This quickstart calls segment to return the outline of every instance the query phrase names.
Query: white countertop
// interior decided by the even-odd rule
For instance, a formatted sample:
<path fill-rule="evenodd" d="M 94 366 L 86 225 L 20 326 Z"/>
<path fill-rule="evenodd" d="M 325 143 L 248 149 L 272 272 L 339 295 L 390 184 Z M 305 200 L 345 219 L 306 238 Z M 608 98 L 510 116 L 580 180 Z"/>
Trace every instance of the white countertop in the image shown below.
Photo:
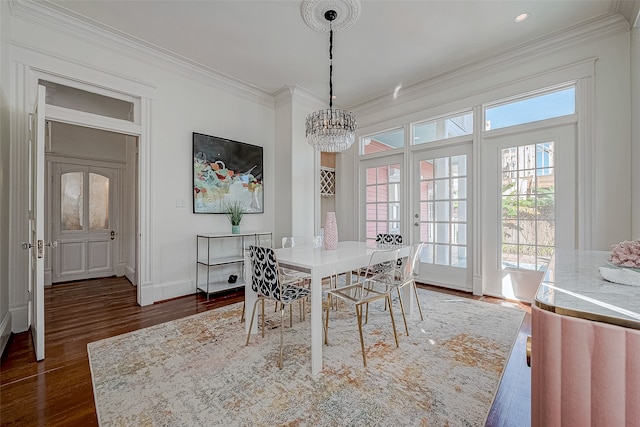
<path fill-rule="evenodd" d="M 600 276 L 598 268 L 602 266 L 606 267 L 610 251 L 596 251 L 566 250 L 558 249 L 550 261 L 547 272 L 535 296 L 534 303 L 540 308 L 560 314 L 624 326 L 640 330 L 640 286 L 626 285 L 609 282 L 605 280 Z"/>

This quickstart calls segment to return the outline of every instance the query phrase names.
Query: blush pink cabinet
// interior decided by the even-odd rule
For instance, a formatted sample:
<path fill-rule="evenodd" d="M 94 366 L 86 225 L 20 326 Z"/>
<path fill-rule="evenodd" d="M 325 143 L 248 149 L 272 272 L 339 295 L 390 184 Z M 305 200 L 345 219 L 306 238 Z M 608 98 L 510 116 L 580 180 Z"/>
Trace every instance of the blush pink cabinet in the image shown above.
<path fill-rule="evenodd" d="M 547 274 L 537 293 L 532 307 L 531 366 L 531 419 L 533 427 L 572 426 L 640 426 L 640 287 L 616 284 L 604 281 L 598 273 L 598 267 L 606 265 L 609 253 L 600 251 L 566 251 L 558 250 L 551 261 Z"/>

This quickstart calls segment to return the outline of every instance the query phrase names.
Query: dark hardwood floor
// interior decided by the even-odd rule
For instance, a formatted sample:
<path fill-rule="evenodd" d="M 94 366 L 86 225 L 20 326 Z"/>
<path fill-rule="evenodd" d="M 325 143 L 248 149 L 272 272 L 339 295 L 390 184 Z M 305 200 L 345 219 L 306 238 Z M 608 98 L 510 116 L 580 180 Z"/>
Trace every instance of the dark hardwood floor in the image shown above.
<path fill-rule="evenodd" d="M 35 362 L 30 332 L 12 335 L 2 357 L 0 368 L 0 426 L 92 426 L 97 424 L 87 349 L 87 343 L 212 309 L 243 300 L 243 291 L 216 295 L 208 300 L 201 294 L 177 298 L 145 307 L 136 304 L 136 289 L 124 278 L 108 278 L 56 285 L 45 290 L 45 322 L 46 326 L 45 361 Z M 487 426 L 529 426 L 530 400 L 530 373 L 525 361 L 525 340 L 530 331 L 530 314 L 527 313 L 487 421 Z M 487 297 L 474 297 L 469 294 L 427 286 L 422 287 L 499 304 L 516 305 L 530 312 L 529 306 Z"/>

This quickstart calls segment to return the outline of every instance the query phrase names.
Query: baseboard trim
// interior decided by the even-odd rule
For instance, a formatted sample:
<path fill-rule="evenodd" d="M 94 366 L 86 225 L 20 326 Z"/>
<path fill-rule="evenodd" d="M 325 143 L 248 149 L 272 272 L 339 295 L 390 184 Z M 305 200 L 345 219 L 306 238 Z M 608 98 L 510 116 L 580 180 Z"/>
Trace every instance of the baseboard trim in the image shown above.
<path fill-rule="evenodd" d="M 181 281 L 167 282 L 163 283 L 154 285 L 154 301 L 160 301 L 187 295 L 194 294 L 195 292 L 195 287 L 193 281 L 186 281 Z"/>
<path fill-rule="evenodd" d="M 0 323 L 0 355 L 4 353 L 5 348 L 7 344 L 12 331 L 11 330 L 11 312 L 7 312 Z"/>
<path fill-rule="evenodd" d="M 127 279 L 134 285 L 137 285 L 135 281 L 135 270 L 133 267 L 129 266 L 125 266 L 124 274 Z"/>
<path fill-rule="evenodd" d="M 29 308 L 28 304 L 9 308 L 9 310 L 11 317 L 11 332 L 15 333 L 26 332 L 29 328 Z"/>

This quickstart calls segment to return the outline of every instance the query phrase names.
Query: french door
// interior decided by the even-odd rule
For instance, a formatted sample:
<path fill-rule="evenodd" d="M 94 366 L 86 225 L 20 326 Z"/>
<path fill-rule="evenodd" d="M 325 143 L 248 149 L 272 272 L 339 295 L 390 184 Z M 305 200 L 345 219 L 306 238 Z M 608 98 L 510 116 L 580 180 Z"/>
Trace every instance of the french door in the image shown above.
<path fill-rule="evenodd" d="M 555 248 L 576 248 L 576 132 L 574 123 L 570 123 L 531 130 L 509 132 L 494 136 L 485 136 L 483 140 L 483 165 L 485 169 L 482 192 L 483 242 L 482 246 L 483 262 L 483 293 L 531 302 Z"/>
<path fill-rule="evenodd" d="M 468 142 L 463 144 L 418 151 L 413 153 L 413 176 L 411 184 L 413 205 L 412 219 L 413 235 L 413 242 L 425 242 L 424 248 L 420 258 L 419 278 L 420 282 L 466 291 L 472 291 L 471 227 L 471 215 L 472 143 Z"/>
<path fill-rule="evenodd" d="M 56 163 L 53 169 L 53 238 L 58 242 L 58 247 L 53 256 L 53 267 L 52 282 L 78 280 L 115 275 L 113 242 L 116 237 L 116 229 L 117 221 L 114 217 L 114 202 L 118 198 L 114 197 L 116 174 L 114 169 L 70 164 Z"/>

